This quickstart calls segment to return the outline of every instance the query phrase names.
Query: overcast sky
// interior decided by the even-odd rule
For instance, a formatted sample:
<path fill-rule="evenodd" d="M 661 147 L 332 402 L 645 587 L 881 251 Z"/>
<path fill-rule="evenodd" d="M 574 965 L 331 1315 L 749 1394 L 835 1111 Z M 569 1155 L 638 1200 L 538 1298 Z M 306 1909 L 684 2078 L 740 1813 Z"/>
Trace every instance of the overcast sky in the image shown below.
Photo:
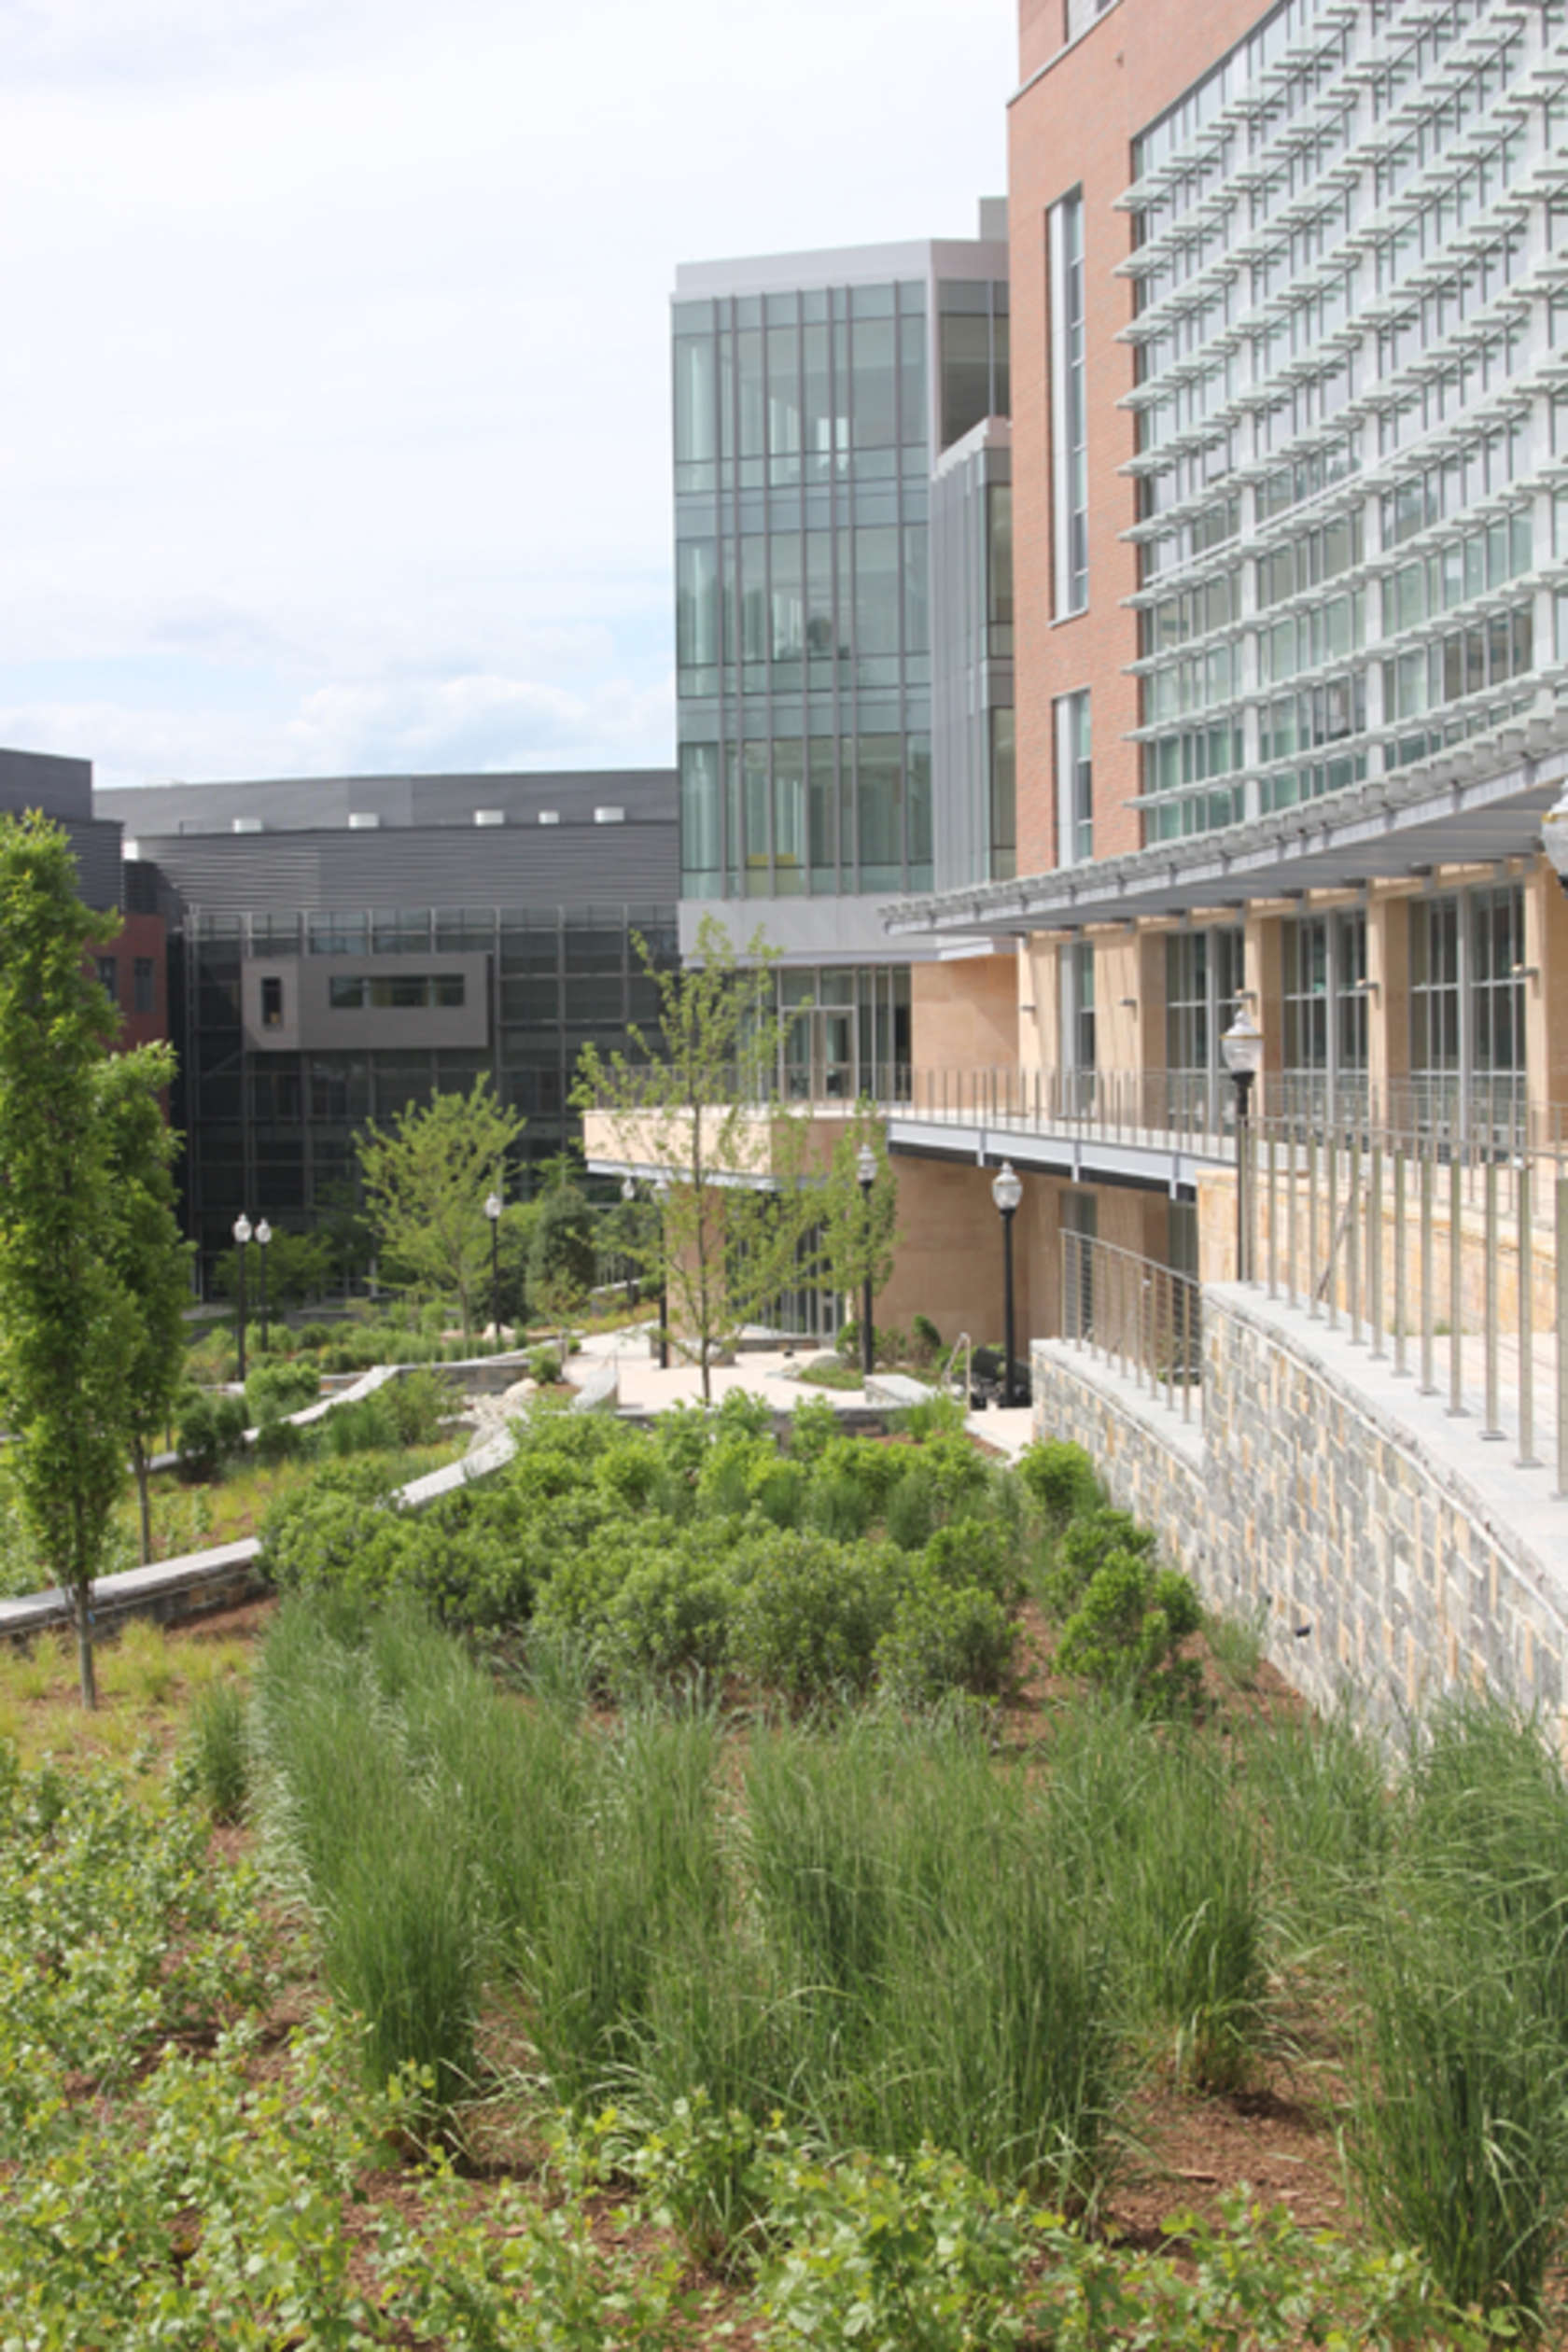
<path fill-rule="evenodd" d="M 100 783 L 385 770 L 663 763 L 674 756 L 666 305 L 678 261 L 887 238 L 973 235 L 978 195 L 1001 192 L 1015 51 L 1014 0 L 0 0 L 0 744 L 92 757 Z"/>

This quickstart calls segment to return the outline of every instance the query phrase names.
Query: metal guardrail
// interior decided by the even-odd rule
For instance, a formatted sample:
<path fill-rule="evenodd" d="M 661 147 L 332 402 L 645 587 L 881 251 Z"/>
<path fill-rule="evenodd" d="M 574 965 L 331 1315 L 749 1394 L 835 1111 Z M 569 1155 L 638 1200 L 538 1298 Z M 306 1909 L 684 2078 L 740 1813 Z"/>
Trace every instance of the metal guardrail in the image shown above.
<path fill-rule="evenodd" d="M 1072 1345 L 1111 1365 L 1191 1421 L 1196 1398 L 1201 1418 L 1202 1289 L 1197 1279 L 1083 1233 L 1064 1229 L 1060 1236 L 1062 1257 L 1062 1336 Z"/>
<path fill-rule="evenodd" d="M 1426 1395 L 1444 1395 L 1449 1416 L 1480 1418 L 1482 1438 L 1513 1443 L 1518 1467 L 1543 1466 L 1537 1445 L 1546 1423 L 1556 1465 L 1556 1494 L 1568 1496 L 1568 1170 L 1561 1153 L 1499 1131 L 1481 1108 L 1465 1128 L 1405 1134 L 1358 1127 L 1336 1132 L 1286 1120 L 1252 1123 L 1241 1159 L 1239 1236 L 1244 1279 L 1346 1335 Z"/>

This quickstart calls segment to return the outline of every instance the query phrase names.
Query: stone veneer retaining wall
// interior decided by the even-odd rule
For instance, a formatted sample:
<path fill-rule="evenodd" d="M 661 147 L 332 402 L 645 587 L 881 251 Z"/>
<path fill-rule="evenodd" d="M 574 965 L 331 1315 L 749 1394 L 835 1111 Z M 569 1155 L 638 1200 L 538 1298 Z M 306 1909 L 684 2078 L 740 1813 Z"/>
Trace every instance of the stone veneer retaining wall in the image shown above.
<path fill-rule="evenodd" d="M 1036 1424 L 1042 1435 L 1075 1438 L 1097 1463 L 1113 1501 L 1156 1529 L 1168 1556 L 1192 1575 L 1209 1605 L 1243 1617 L 1257 1615 L 1270 1660 L 1313 1703 L 1331 1706 L 1347 1688 L 1378 1719 L 1456 1686 L 1489 1684 L 1555 1718 L 1560 1738 L 1568 1728 L 1568 1584 L 1555 1567 L 1568 1526 L 1568 1503 L 1558 1505 L 1562 1533 L 1543 1543 L 1543 1470 L 1517 1515 L 1498 1505 L 1498 1477 L 1469 1475 L 1454 1428 L 1422 1413 L 1407 1382 L 1400 1414 L 1365 1389 L 1330 1351 L 1249 1295 L 1221 1307 L 1205 1295 L 1203 1410 L 1188 1423 L 1106 1365 L 1057 1340 L 1032 1347 Z"/>

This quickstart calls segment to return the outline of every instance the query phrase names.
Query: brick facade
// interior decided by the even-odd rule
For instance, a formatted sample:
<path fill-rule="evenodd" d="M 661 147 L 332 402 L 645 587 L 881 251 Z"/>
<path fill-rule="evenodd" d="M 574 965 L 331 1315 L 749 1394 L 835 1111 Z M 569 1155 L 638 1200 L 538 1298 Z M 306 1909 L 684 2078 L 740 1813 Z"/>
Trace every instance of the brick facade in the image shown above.
<path fill-rule="evenodd" d="M 1131 142 L 1267 11 L 1256 0 L 1207 0 L 1200 10 L 1164 0 L 1116 0 L 1086 33 L 1039 70 L 1061 40 L 1060 0 L 1022 0 L 1020 23 L 1023 73 L 1037 75 L 1015 98 L 1010 112 L 1010 204 L 1017 732 L 1017 870 L 1031 875 L 1057 864 L 1051 704 L 1061 693 L 1092 687 L 1096 857 L 1140 847 L 1138 749 L 1125 738 L 1139 722 L 1137 684 L 1124 670 L 1138 656 L 1136 617 L 1121 604 L 1138 586 L 1136 553 L 1119 536 L 1135 519 L 1134 484 L 1118 471 L 1134 454 L 1134 418 L 1115 404 L 1133 385 L 1133 350 L 1114 339 L 1132 315 L 1132 286 L 1112 273 L 1130 248 L 1131 221 L 1113 206 L 1129 184 Z M 1054 202 L 1081 186 L 1085 201 L 1090 598 L 1087 611 L 1058 623 L 1054 617 L 1046 213 Z"/>

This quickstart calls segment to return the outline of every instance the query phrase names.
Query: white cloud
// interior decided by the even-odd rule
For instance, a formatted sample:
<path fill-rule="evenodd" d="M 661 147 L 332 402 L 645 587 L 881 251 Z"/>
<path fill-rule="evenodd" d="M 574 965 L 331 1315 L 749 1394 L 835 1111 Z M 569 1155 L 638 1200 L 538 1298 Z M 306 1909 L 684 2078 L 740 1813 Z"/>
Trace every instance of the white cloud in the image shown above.
<path fill-rule="evenodd" d="M 1011 0 L 961 10 L 949 0 L 804 0 L 783 19 L 715 0 L 609 0 L 569 13 L 539 0 L 0 0 L 0 284 L 12 330 L 0 346 L 0 701 L 7 741 L 28 711 L 107 725 L 64 748 L 151 772 L 255 774 L 254 746 L 308 740 L 315 698 L 396 693 L 402 678 L 509 681 L 545 700 L 484 721 L 498 742 L 553 723 L 645 761 L 672 753 L 666 299 L 678 261 L 720 254 L 972 231 L 975 195 L 1000 187 L 1012 56 Z M 462 694 L 420 705 L 430 765 L 455 761 L 480 723 Z M 118 669 L 152 659 L 168 665 L 154 727 L 145 690 L 127 705 Z M 415 722 L 384 716 L 362 739 Z"/>

